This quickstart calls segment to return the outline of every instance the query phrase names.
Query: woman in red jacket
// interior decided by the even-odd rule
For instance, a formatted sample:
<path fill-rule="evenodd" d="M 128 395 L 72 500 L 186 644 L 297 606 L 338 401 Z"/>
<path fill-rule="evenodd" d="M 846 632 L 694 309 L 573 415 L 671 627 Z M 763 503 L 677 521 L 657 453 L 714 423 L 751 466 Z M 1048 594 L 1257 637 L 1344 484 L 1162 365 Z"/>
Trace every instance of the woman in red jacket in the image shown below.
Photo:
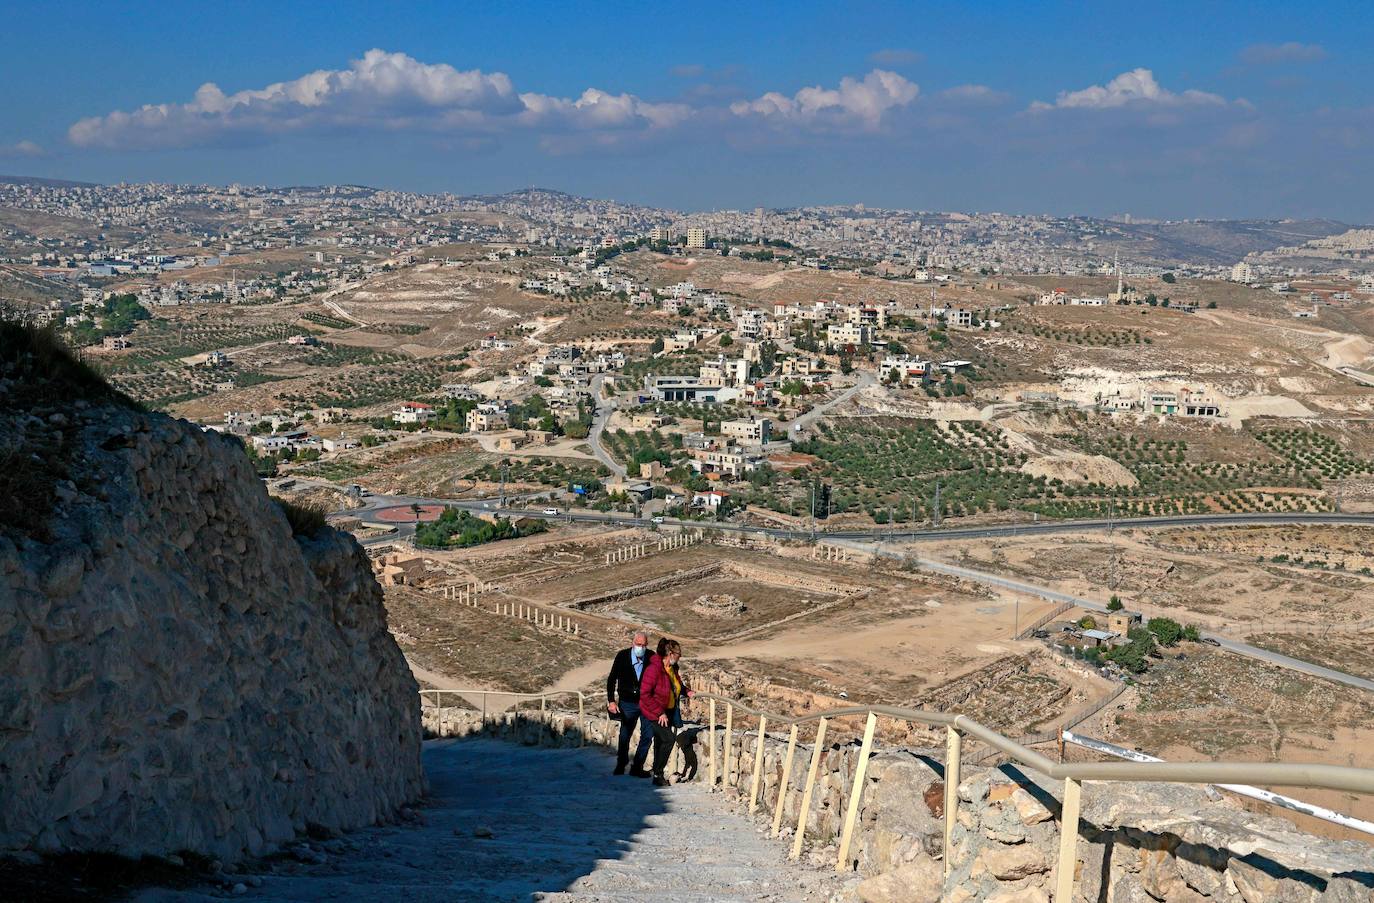
<path fill-rule="evenodd" d="M 641 733 L 652 733 L 654 740 L 652 772 L 654 786 L 666 786 L 670 783 L 663 774 L 675 741 L 673 725 L 678 716 L 678 706 L 682 697 L 691 693 L 684 688 L 677 667 L 681 654 L 681 646 L 676 640 L 660 639 L 657 654 L 651 657 L 642 677 L 640 691 Z"/>

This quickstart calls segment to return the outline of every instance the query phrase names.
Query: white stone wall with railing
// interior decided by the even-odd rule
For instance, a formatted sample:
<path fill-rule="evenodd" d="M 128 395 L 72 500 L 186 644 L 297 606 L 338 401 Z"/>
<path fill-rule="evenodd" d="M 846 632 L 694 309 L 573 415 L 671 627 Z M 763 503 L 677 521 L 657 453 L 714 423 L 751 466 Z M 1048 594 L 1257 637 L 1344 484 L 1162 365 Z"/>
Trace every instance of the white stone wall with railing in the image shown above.
<path fill-rule="evenodd" d="M 1365 842 L 1328 840 L 1302 832 L 1283 819 L 1250 813 L 1228 800 L 1210 800 L 1201 784 L 1118 778 L 1102 780 L 1051 777 L 1023 764 L 965 768 L 952 787 L 946 784 L 946 763 L 961 760 L 965 743 L 982 740 L 967 720 L 945 728 L 947 743 L 935 748 L 874 749 L 874 723 L 883 715 L 857 707 L 848 714 L 773 731 L 741 704 L 699 698 L 696 705 L 707 714 L 705 725 L 692 725 L 701 766 L 697 778 L 767 824 L 772 834 L 790 842 L 794 855 L 868 875 L 858 891 L 864 901 L 1034 901 L 1038 900 L 1285 901 L 1368 903 L 1374 899 L 1374 847 Z M 522 743 L 570 746 L 614 743 L 619 725 L 605 717 L 601 700 L 574 694 L 522 699 L 519 710 L 483 711 L 449 693 L 450 704 L 438 709 L 429 690 L 423 723 L 435 734 L 494 736 Z M 1309 772 L 1310 781 L 1370 781 L 1362 792 L 1374 792 L 1374 774 L 1357 768 Z M 490 693 L 505 704 L 513 695 Z M 1198 781 L 1218 779 L 1200 771 Z M 1286 780 L 1302 780 L 1291 769 Z"/>

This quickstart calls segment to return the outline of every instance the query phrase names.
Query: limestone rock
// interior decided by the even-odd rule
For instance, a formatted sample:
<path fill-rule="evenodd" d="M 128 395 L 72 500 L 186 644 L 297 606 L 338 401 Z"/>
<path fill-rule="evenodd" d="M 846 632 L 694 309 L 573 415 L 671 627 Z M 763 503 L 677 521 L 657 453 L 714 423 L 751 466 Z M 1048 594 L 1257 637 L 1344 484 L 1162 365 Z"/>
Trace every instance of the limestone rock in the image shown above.
<path fill-rule="evenodd" d="M 165 857 L 183 849 L 232 863 L 291 841 L 310 824 L 332 832 L 391 820 L 396 808 L 423 793 L 417 687 L 387 627 L 381 595 L 363 551 L 351 538 L 328 529 L 311 538 L 297 537 L 250 468 L 237 440 L 204 433 L 193 424 L 108 404 L 64 408 L 66 419 L 23 428 L 60 431 L 67 475 L 53 513 L 27 524 L 0 524 L 0 792 L 0 851 L 100 851 Z M 0 379 L 0 439 L 16 435 L 18 420 Z"/>
<path fill-rule="evenodd" d="M 894 870 L 865 880 L 856 887 L 859 898 L 864 903 L 940 903 L 943 886 L 943 876 L 942 867 L 930 858 L 921 857 Z"/>
<path fill-rule="evenodd" d="M 1052 866 L 1048 852 L 1032 844 L 1021 844 L 1010 846 L 1000 845 L 988 846 L 978 855 L 972 870 L 975 877 L 984 872 L 1001 881 L 1019 880 L 1034 875 L 1048 873 Z"/>

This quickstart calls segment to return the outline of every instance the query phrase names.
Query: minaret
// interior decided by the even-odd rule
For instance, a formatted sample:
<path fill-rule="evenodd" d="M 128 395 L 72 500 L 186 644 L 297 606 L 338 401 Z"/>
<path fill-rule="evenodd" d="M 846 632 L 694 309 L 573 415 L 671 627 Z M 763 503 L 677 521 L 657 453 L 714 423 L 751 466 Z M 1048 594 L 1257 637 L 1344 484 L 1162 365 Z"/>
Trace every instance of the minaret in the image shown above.
<path fill-rule="evenodd" d="M 1114 261 L 1118 279 L 1118 283 L 1116 297 L 1118 301 L 1123 297 L 1123 277 L 1119 261 L 1119 250 L 1114 255 Z"/>

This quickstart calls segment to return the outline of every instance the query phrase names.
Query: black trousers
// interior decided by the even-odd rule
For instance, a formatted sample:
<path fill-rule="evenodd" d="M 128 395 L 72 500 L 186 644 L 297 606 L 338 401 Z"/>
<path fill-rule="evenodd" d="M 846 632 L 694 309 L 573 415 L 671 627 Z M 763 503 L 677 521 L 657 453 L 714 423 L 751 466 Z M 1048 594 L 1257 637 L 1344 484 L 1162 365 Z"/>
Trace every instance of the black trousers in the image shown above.
<path fill-rule="evenodd" d="M 620 726 L 617 750 L 617 767 L 623 770 L 630 760 L 629 747 L 635 728 L 640 719 L 640 713 L 638 703 L 623 702 L 619 704 L 620 710 Z"/>
<path fill-rule="evenodd" d="M 664 770 L 670 758 L 676 739 L 673 729 L 658 724 L 655 720 L 652 724 L 653 734 L 653 763 L 652 772 L 655 776 L 663 777 Z M 648 723 L 647 719 L 641 718 L 642 722 Z"/>

